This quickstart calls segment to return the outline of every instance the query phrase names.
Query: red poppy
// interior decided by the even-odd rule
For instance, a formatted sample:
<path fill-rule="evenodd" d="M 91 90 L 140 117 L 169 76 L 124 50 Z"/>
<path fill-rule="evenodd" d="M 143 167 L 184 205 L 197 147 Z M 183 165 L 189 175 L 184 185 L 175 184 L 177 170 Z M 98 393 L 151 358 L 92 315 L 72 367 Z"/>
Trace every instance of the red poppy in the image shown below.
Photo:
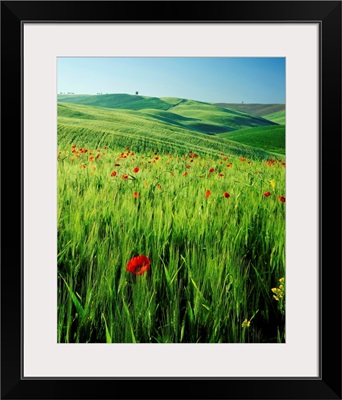
<path fill-rule="evenodd" d="M 188 175 L 187 174 L 187 172 L 185 172 L 181 175 L 184 176 Z"/>
<path fill-rule="evenodd" d="M 227 192 L 223 192 L 225 193 L 223 194 L 225 198 L 229 198 L 230 196 L 231 195 Z"/>
<path fill-rule="evenodd" d="M 138 192 L 134 192 L 134 199 L 137 199 L 139 197 L 139 193 Z"/>
<path fill-rule="evenodd" d="M 144 255 L 140 255 L 140 256 L 133 257 L 128 263 L 126 267 L 126 270 L 136 275 L 141 275 L 148 271 L 150 267 L 150 262 L 149 258 Z"/>
<path fill-rule="evenodd" d="M 214 172 L 214 168 L 210 168 L 209 171 L 210 173 Z"/>
<path fill-rule="evenodd" d="M 284 203 L 285 203 L 286 200 L 284 196 L 279 196 L 279 200 Z"/>
<path fill-rule="evenodd" d="M 271 194 L 269 191 L 267 192 L 265 192 L 264 195 L 266 197 L 270 196 Z"/>
<path fill-rule="evenodd" d="M 111 173 L 111 177 L 115 177 L 117 174 L 117 172 L 116 171 L 112 171 Z"/>
<path fill-rule="evenodd" d="M 208 198 L 211 194 L 210 190 L 206 190 L 206 192 L 205 197 Z"/>
<path fill-rule="evenodd" d="M 241 161 L 243 162 L 247 159 L 242 157 L 241 156 L 240 161 Z"/>
<path fill-rule="evenodd" d="M 128 175 L 122 175 L 122 179 L 127 179 L 128 177 Z"/>
<path fill-rule="evenodd" d="M 137 172 L 141 169 L 139 167 L 135 167 L 133 170 L 133 172 Z"/>
<path fill-rule="evenodd" d="M 223 177 L 225 175 L 221 173 L 220 172 L 219 177 Z"/>
<path fill-rule="evenodd" d="M 190 169 L 191 167 L 192 166 L 186 165 L 185 168 Z"/>
<path fill-rule="evenodd" d="M 197 156 L 196 152 L 195 154 L 194 152 L 193 157 L 196 158 Z"/>
<path fill-rule="evenodd" d="M 76 145 L 74 145 L 70 146 L 74 149 L 76 148 Z"/>

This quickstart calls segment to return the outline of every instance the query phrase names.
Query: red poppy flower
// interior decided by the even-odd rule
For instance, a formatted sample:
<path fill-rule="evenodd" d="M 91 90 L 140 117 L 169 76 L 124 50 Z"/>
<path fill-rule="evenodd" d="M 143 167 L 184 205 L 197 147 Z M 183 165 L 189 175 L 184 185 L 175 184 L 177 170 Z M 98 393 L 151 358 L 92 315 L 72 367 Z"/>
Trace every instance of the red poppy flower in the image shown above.
<path fill-rule="evenodd" d="M 139 167 L 135 167 L 133 170 L 133 172 L 137 172 L 141 169 Z"/>
<path fill-rule="evenodd" d="M 270 196 L 271 194 L 269 191 L 267 192 L 265 192 L 264 195 L 266 197 Z"/>
<path fill-rule="evenodd" d="M 243 162 L 247 159 L 242 157 L 241 156 L 240 161 L 241 161 Z"/>
<path fill-rule="evenodd" d="M 127 179 L 128 177 L 128 175 L 122 175 L 122 179 Z"/>
<path fill-rule="evenodd" d="M 149 270 L 150 266 L 150 260 L 145 255 L 142 255 L 134 257 L 127 263 L 126 270 L 136 275 L 141 275 L 145 273 Z"/>
<path fill-rule="evenodd" d="M 223 177 L 224 175 L 225 174 L 221 173 L 220 172 L 219 177 Z"/>
<path fill-rule="evenodd" d="M 210 167 L 209 172 L 213 173 L 211 172 L 214 172 L 214 168 L 211 168 Z"/>
<path fill-rule="evenodd" d="M 229 198 L 230 196 L 231 195 L 227 192 L 223 192 L 225 193 L 223 194 L 225 198 Z"/>
<path fill-rule="evenodd" d="M 185 172 L 181 175 L 184 176 L 188 175 L 187 174 L 187 172 Z"/>
<path fill-rule="evenodd" d="M 279 196 L 279 199 L 280 201 L 285 203 L 286 200 L 284 196 Z"/>
<path fill-rule="evenodd" d="M 206 192 L 205 197 L 208 198 L 211 194 L 210 190 L 206 190 Z"/>
<path fill-rule="evenodd" d="M 139 193 L 138 192 L 134 192 L 134 197 L 136 200 L 139 196 Z"/>
<path fill-rule="evenodd" d="M 117 172 L 116 171 L 112 171 L 111 173 L 111 177 L 115 177 L 117 174 Z"/>

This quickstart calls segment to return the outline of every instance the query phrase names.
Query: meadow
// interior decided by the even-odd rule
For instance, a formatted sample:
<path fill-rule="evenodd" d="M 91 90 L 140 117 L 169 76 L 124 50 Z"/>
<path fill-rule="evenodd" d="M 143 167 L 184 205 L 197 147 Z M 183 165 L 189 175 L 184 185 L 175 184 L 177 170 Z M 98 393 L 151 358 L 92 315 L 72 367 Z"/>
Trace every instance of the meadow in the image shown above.
<path fill-rule="evenodd" d="M 57 257 L 58 301 L 58 343 L 285 343 L 285 209 L 286 205 L 285 180 L 286 165 L 284 156 L 275 156 L 263 150 L 232 142 L 222 137 L 190 132 L 176 124 L 172 125 L 173 137 L 160 130 L 171 128 L 157 123 L 154 113 L 149 137 L 141 119 L 137 122 L 135 131 L 128 122 L 140 117 L 127 112 L 81 105 L 60 103 L 58 157 L 58 253 Z"/>

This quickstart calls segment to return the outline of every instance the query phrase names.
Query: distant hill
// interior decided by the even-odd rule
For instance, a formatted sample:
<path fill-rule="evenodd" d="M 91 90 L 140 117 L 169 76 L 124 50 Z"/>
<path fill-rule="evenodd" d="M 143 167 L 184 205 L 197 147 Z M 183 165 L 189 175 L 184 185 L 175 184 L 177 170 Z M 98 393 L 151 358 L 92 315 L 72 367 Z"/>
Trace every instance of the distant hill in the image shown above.
<path fill-rule="evenodd" d="M 285 104 L 256 104 L 250 103 L 252 104 L 244 103 L 214 103 L 212 104 L 218 107 L 230 109 L 237 110 L 241 112 L 256 116 L 262 116 L 262 117 L 279 112 L 285 112 Z"/>
<path fill-rule="evenodd" d="M 278 112 L 266 115 L 263 116 L 263 118 L 276 123 L 280 125 L 284 125 L 286 124 L 286 120 L 285 111 L 280 111 Z"/>
<path fill-rule="evenodd" d="M 58 102 L 63 103 L 69 103 L 121 110 L 127 110 L 134 111 L 160 122 L 211 135 L 232 131 L 246 127 L 253 127 L 274 125 L 274 122 L 258 116 L 253 116 L 237 110 L 233 110 L 216 106 L 212 104 L 193 100 L 165 97 L 161 98 L 135 95 L 121 94 L 111 94 L 107 95 L 58 95 Z"/>

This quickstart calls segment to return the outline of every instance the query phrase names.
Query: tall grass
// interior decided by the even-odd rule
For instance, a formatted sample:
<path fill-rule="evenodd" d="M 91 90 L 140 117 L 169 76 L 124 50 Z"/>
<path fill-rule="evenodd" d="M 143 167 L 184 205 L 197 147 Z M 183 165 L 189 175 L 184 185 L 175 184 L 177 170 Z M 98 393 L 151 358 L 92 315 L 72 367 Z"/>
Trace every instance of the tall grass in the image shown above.
<path fill-rule="evenodd" d="M 285 204 L 278 196 L 285 196 L 285 170 L 283 162 L 242 159 L 238 157 L 198 155 L 189 150 L 181 156 L 170 153 L 157 154 L 137 148 L 86 149 L 64 146 L 58 151 L 58 342 L 157 343 L 204 343 L 285 342 L 285 315 L 272 291 L 285 275 Z M 130 258 L 143 254 L 151 260 L 151 267 L 144 275 L 135 275 L 125 270 Z"/>

